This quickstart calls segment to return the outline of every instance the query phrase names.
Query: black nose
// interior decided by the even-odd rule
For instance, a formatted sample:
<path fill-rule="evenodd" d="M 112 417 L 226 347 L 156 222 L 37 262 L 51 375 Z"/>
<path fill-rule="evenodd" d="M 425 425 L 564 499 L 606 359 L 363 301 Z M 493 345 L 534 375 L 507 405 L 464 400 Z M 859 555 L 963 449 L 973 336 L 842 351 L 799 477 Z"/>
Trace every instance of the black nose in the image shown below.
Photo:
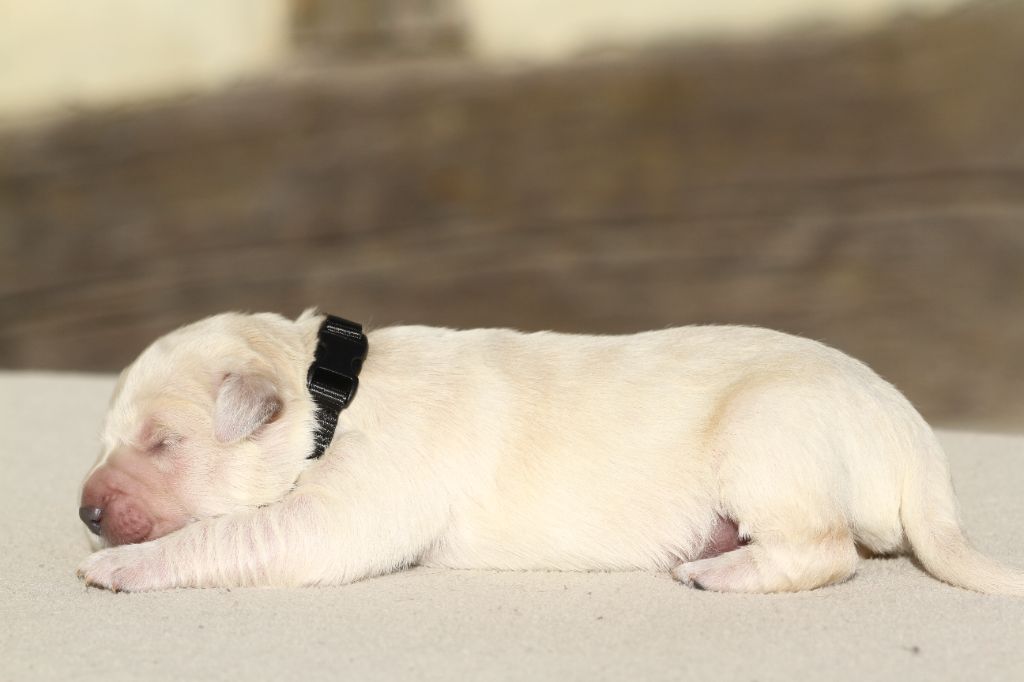
<path fill-rule="evenodd" d="M 81 506 L 79 512 L 80 519 L 87 525 L 91 532 L 97 535 L 101 534 L 100 522 L 102 518 L 103 510 L 97 507 Z"/>

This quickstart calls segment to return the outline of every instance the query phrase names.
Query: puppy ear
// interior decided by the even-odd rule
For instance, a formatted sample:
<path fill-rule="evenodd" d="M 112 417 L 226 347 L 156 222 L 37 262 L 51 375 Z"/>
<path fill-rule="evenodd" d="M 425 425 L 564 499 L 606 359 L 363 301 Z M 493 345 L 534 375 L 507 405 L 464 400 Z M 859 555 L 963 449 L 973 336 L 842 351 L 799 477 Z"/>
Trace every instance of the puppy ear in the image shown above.
<path fill-rule="evenodd" d="M 281 409 L 282 402 L 276 387 L 270 379 L 258 374 L 241 374 L 231 373 L 225 377 L 217 393 L 213 415 L 214 433 L 217 440 L 223 443 L 230 443 L 252 435 L 256 430 L 273 419 Z"/>

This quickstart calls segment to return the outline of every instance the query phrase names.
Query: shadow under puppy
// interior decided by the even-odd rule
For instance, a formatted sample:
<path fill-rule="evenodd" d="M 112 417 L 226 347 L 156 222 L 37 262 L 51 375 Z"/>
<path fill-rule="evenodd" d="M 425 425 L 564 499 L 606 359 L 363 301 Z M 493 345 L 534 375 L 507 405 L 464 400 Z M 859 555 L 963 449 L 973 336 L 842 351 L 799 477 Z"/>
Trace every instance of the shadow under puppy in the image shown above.
<path fill-rule="evenodd" d="M 309 388 L 310 367 L 324 343 L 325 317 L 309 310 L 294 321 L 272 314 L 214 316 L 174 331 L 152 344 L 119 378 L 104 428 L 102 454 L 83 485 L 81 516 L 104 548 L 84 560 L 78 571 L 88 584 L 129 591 L 180 587 L 341 584 L 418 564 L 459 568 L 600 570 L 629 569 L 665 570 L 687 585 L 718 591 L 769 592 L 811 589 L 845 580 L 855 573 L 859 547 L 878 554 L 911 551 L 933 575 L 955 585 L 984 592 L 1024 595 L 1024 575 L 978 554 L 964 539 L 945 457 L 930 428 L 901 394 L 861 363 L 820 343 L 759 328 L 699 326 L 622 336 L 588 336 L 489 329 L 460 331 L 412 325 L 371 331 L 356 394 L 333 427 Z"/>

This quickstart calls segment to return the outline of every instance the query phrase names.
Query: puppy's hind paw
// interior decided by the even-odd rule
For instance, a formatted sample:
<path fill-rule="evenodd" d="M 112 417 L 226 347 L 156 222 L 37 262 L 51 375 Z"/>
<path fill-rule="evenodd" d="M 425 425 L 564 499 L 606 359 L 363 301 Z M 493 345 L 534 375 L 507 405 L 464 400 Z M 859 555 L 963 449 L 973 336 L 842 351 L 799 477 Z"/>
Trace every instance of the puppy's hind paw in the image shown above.
<path fill-rule="evenodd" d="M 680 564 L 670 571 L 673 578 L 692 588 L 703 591 L 732 592 L 759 592 L 765 590 L 760 589 L 757 572 L 746 547 L 741 548 L 710 558 Z"/>

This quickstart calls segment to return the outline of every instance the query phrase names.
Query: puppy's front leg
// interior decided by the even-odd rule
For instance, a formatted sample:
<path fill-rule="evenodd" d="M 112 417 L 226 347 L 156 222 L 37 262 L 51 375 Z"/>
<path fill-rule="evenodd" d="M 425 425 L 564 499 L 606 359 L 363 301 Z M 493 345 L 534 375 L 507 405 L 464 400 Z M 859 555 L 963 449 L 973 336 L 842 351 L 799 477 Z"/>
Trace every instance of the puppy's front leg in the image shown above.
<path fill-rule="evenodd" d="M 325 539 L 326 518 L 314 497 L 292 495 L 275 505 L 215 518 L 200 520 L 164 537 L 148 542 L 105 549 L 88 556 L 77 572 L 88 584 L 118 591 L 142 591 L 186 587 L 307 584 L 317 582 L 318 571 L 327 560 L 325 549 L 331 545 Z"/>
<path fill-rule="evenodd" d="M 316 584 L 340 584 L 392 571 L 412 563 L 437 534 L 448 504 L 430 505 L 401 481 L 410 479 L 398 458 L 385 459 L 380 453 L 350 449 L 341 456 L 341 465 L 325 462 L 289 495 L 274 505 L 199 521 L 157 540 L 101 550 L 86 559 L 77 572 L 88 584 L 119 591 L 143 591 L 185 587 L 292 586 Z"/>

